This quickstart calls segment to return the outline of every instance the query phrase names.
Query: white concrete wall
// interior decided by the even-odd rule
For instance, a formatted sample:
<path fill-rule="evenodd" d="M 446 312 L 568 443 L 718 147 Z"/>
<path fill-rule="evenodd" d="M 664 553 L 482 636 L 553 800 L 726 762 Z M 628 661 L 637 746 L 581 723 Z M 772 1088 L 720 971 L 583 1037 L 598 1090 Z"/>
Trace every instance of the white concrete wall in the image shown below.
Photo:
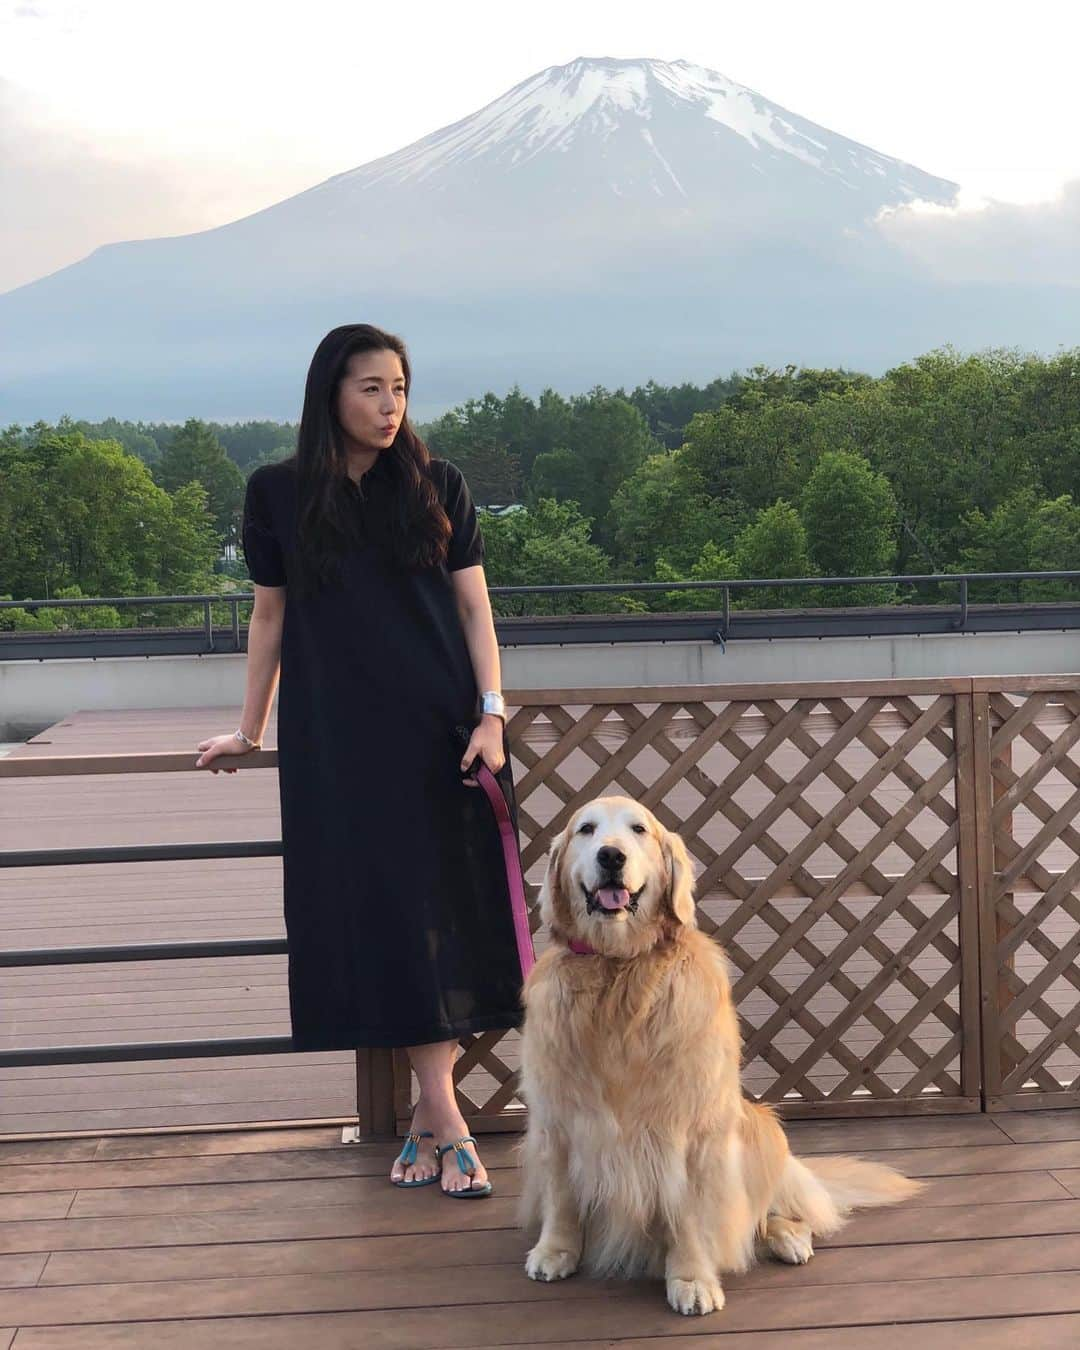
<path fill-rule="evenodd" d="M 504 685 L 507 689 L 778 682 L 1010 674 L 1080 673 L 1080 633 L 951 634 L 908 637 L 785 639 L 731 642 L 725 652 L 717 645 L 694 642 L 602 644 L 509 648 L 503 650 Z M 0 662 L 0 740 L 20 740 L 76 710 L 236 705 L 239 710 L 244 691 L 244 655 L 134 657 Z"/>

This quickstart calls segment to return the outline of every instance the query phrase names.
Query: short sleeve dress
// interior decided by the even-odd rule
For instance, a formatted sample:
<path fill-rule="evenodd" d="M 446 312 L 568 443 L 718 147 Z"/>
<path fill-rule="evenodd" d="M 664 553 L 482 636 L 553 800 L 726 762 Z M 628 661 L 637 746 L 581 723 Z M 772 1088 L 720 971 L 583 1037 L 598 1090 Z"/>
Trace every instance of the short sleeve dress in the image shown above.
<path fill-rule="evenodd" d="M 278 708 L 279 780 L 292 1035 L 298 1051 L 421 1044 L 519 1024 L 521 976 L 500 839 L 491 805 L 482 790 L 464 785 L 459 768 L 463 747 L 455 729 L 476 725 L 477 689 L 449 573 L 482 562 L 483 543 L 469 489 L 458 468 L 446 461 L 432 460 L 431 474 L 452 525 L 446 565 L 411 573 L 393 561 L 385 533 L 396 490 L 395 468 L 383 453 L 359 483 L 345 483 L 355 536 L 343 560 L 340 581 L 309 598 L 288 587 L 295 556 L 298 481 L 294 459 L 257 468 L 248 479 L 241 536 L 251 579 L 261 585 L 286 587 Z M 516 822 L 509 755 L 498 779 Z"/>

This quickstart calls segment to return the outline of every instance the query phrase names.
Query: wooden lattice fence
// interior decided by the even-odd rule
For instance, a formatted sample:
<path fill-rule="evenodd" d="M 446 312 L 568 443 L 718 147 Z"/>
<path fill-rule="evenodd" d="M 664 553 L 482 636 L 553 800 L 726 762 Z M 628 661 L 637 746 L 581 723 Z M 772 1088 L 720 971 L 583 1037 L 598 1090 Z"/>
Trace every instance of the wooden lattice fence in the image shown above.
<path fill-rule="evenodd" d="M 1080 1105 L 1080 756 L 1080 679 L 1053 678 L 973 681 L 973 706 L 977 731 L 975 776 L 980 798 L 979 858 L 982 895 L 983 1080 L 988 1110 Z"/>
<path fill-rule="evenodd" d="M 550 840 L 579 805 L 600 794 L 619 793 L 637 798 L 684 838 L 696 863 L 699 924 L 722 943 L 730 958 L 745 1040 L 744 1083 L 755 1097 L 783 1105 L 786 1116 L 972 1111 L 1011 1104 L 1013 1096 L 1077 1102 L 1075 1071 L 1061 1056 L 1080 1048 L 1076 966 L 1080 838 L 1071 822 L 1080 798 L 1076 683 L 983 682 L 959 678 L 939 680 L 520 692 L 509 729 L 518 785 L 523 860 L 530 883 L 538 885 Z M 474 1128 L 506 1128 L 523 1117 L 516 1093 L 517 1037 L 492 1032 L 466 1040 L 458 1082 Z M 1006 827 L 1020 805 L 1038 819 L 1038 837 L 1015 841 Z M 1040 796 L 1035 786 L 1051 770 L 1076 789 L 1066 802 Z M 1071 865 L 1056 873 L 1033 856 L 1039 847 L 1071 850 Z M 1021 735 L 1036 758 L 1013 773 L 1004 747 Z M 396 1099 L 398 1120 L 406 1119 L 410 1092 L 405 1062 L 399 1058 Z M 1041 923 L 1052 908 L 1069 928 L 1060 941 L 1046 935 Z M 985 1022 L 988 983 L 1001 992 Z M 1002 953 L 988 956 L 990 931 Z M 1027 944 L 1020 964 L 1012 956 L 1020 942 Z M 1016 906 L 1021 881 L 1030 900 Z M 1043 965 L 1029 974 L 1031 951 Z M 1032 1044 L 1031 1018 L 1042 1028 Z"/>

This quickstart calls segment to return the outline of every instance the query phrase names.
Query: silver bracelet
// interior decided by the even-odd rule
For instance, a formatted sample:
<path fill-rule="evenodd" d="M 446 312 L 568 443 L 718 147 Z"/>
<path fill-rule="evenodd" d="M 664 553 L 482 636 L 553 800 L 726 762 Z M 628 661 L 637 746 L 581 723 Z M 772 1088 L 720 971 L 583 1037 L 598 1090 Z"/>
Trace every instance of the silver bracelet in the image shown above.
<path fill-rule="evenodd" d="M 236 739 L 247 749 L 261 749 L 261 743 L 253 741 L 249 738 L 238 728 L 233 734 Z"/>
<path fill-rule="evenodd" d="M 500 692 L 492 690 L 484 692 L 481 696 L 481 714 L 493 714 L 499 716 L 505 722 L 506 718 L 505 703 L 503 696 Z"/>

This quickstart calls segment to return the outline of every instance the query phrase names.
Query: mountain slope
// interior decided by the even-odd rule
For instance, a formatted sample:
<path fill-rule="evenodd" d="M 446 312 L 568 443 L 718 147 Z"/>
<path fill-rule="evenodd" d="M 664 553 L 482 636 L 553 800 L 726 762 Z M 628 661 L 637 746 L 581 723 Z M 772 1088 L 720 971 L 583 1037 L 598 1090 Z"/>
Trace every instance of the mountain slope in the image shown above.
<path fill-rule="evenodd" d="M 227 226 L 193 235 L 109 246 L 59 273 L 0 297 L 0 421 L 70 412 L 84 416 L 295 415 L 309 354 L 323 331 L 337 323 L 365 319 L 404 332 L 417 360 L 417 413 L 515 379 L 528 387 L 707 376 L 758 361 L 842 362 L 867 368 L 945 340 L 968 341 L 974 313 L 970 294 L 942 320 L 941 297 L 889 251 L 869 223 L 880 209 L 917 199 L 951 203 L 957 187 L 800 118 L 714 72 L 683 62 L 580 60 L 538 73 L 469 117 L 404 148 Z"/>

